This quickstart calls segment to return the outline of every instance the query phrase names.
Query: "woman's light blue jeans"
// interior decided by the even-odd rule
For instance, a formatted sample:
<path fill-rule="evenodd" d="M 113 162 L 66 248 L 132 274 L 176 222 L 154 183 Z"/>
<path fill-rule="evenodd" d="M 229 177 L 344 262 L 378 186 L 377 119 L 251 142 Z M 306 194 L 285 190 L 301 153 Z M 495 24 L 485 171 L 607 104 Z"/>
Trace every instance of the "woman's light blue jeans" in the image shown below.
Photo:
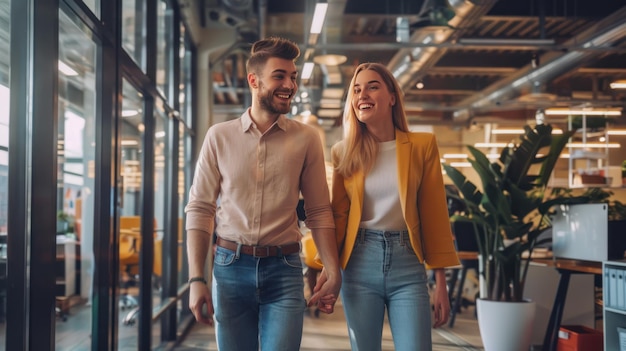
<path fill-rule="evenodd" d="M 281 257 L 256 258 L 252 256 L 241 254 L 238 258 L 236 252 L 217 246 L 214 262 L 212 286 L 217 345 L 220 351 L 259 351 L 259 343 L 261 351 L 297 351 L 300 347 L 303 325 L 303 315 L 306 305 L 304 297 L 304 284 L 301 260 L 298 253 Z"/>
<path fill-rule="evenodd" d="M 396 351 L 424 351 L 432 349 L 431 328 L 431 312 L 425 267 L 419 261 L 410 245 L 407 231 L 385 231 L 360 229 L 349 261 L 343 273 L 341 296 L 347 321 L 352 351 L 381 351 L 382 336 L 385 308 L 387 308 L 388 318 Z"/>

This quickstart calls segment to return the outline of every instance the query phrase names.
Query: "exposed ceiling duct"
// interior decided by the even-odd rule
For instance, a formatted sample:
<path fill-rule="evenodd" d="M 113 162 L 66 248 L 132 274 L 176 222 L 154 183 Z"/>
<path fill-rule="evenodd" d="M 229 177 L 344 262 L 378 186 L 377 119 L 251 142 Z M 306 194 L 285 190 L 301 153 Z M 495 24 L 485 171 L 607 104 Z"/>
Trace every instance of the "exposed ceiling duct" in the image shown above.
<path fill-rule="evenodd" d="M 449 0 L 450 7 L 454 10 L 455 16 L 448 22 L 448 26 L 430 26 L 421 28 L 414 31 L 410 38 L 410 42 L 421 44 L 440 44 L 450 40 L 456 31 L 462 31 L 462 29 L 454 29 L 469 27 L 487 13 L 498 0 Z M 414 83 L 419 80 L 421 73 L 434 66 L 439 58 L 445 54 L 446 49 L 442 48 L 426 47 L 419 46 L 411 49 L 401 49 L 389 62 L 388 67 L 397 79 L 400 86 L 403 90 L 407 90 L 411 88 Z M 430 11 L 430 1 L 425 1 L 421 12 Z"/>
<path fill-rule="evenodd" d="M 623 40 L 626 35 L 626 8 L 625 6 L 585 31 L 565 42 L 562 46 L 571 48 L 572 50 L 564 53 L 558 52 L 550 52 L 541 56 L 539 60 L 541 64 L 536 66 L 530 63 L 514 74 L 495 83 L 483 90 L 480 94 L 476 94 L 465 99 L 456 104 L 461 110 L 455 114 L 455 121 L 469 119 L 474 112 L 483 108 L 496 106 L 500 102 L 516 96 L 525 91 L 532 91 L 535 87 L 543 85 L 555 78 L 567 72 L 582 66 L 590 60 L 606 53 L 602 48 L 609 50 L 611 46 Z"/>
<path fill-rule="evenodd" d="M 199 24 L 204 19 L 199 29 L 192 26 L 189 31 L 202 52 L 206 53 L 212 75 L 217 104 L 234 109 L 245 103 L 247 90 L 240 66 L 255 38 L 275 35 L 291 39 L 299 44 L 302 51 L 302 62 L 318 59 L 312 77 L 299 88 L 308 93 L 311 112 L 320 114 L 321 120 L 340 116 L 346 86 L 359 62 L 382 62 L 394 72 L 404 92 L 408 115 L 414 123 L 468 126 L 478 121 L 522 121 L 539 108 L 587 104 L 595 106 L 626 104 L 626 90 L 611 89 L 609 83 L 619 79 L 626 79 L 626 33 L 626 26 L 621 21 L 626 15 L 623 3 L 612 0 L 578 0 L 574 7 L 560 1 L 434 0 L 403 1 L 387 0 L 328 0 L 328 14 L 318 41 L 311 42 L 309 33 L 314 1 L 272 0 L 181 0 L 181 11 L 188 22 Z M 324 54 L 345 56 L 347 61 L 337 66 L 325 63 L 323 68 L 318 58 Z M 228 21 L 229 16 L 246 22 Z M 337 91 L 334 98 L 328 97 L 330 91 Z M 215 21 L 209 17 L 212 9 Z"/>
<path fill-rule="evenodd" d="M 259 38 L 259 24 L 260 20 L 256 14 L 256 10 L 262 8 L 255 9 L 253 5 L 254 0 L 204 0 L 203 15 L 202 17 L 204 26 L 211 25 L 218 25 L 236 29 L 238 35 L 248 42 L 253 42 Z M 260 4 L 265 2 L 261 1 Z"/>

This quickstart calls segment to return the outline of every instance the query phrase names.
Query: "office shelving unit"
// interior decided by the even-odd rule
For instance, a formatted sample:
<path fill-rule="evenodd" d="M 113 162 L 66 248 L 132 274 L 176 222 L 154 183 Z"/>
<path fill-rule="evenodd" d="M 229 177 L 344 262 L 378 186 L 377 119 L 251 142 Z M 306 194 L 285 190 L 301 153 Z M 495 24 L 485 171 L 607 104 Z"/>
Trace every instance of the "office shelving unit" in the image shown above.
<path fill-rule="evenodd" d="M 597 116 L 589 117 L 585 115 L 581 115 L 582 127 L 578 128 L 574 125 L 574 116 L 570 115 L 568 118 L 568 129 L 572 131 L 575 127 L 578 131 L 571 137 L 568 145 L 569 155 L 568 163 L 569 183 L 569 188 L 592 187 L 605 187 L 610 185 L 609 176 L 609 137 L 607 132 L 608 128 L 606 120 L 603 116 Z M 604 125 L 600 127 L 590 127 L 588 118 L 604 119 Z M 590 141 L 593 139 L 598 139 L 598 141 Z M 574 147 L 575 144 L 581 147 Z"/>
<path fill-rule="evenodd" d="M 603 261 L 603 306 L 604 350 L 623 350 L 620 345 L 626 346 L 626 261 L 621 260 L 617 261 Z M 620 339 L 620 334 L 622 334 L 621 338 L 623 342 Z M 623 333 L 620 329 L 624 329 Z"/>

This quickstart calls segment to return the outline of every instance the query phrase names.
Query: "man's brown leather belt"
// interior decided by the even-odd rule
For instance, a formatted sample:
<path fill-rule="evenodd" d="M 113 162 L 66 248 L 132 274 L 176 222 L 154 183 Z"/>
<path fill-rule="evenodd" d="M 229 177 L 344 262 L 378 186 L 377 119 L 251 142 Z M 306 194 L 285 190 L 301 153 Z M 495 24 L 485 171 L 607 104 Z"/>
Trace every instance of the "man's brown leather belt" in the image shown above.
<path fill-rule="evenodd" d="M 294 242 L 296 243 L 278 246 L 261 246 L 241 245 L 240 252 L 242 254 L 250 255 L 258 258 L 282 256 L 297 253 L 300 251 L 300 242 Z M 216 245 L 233 251 L 237 251 L 238 243 L 217 237 Z"/>

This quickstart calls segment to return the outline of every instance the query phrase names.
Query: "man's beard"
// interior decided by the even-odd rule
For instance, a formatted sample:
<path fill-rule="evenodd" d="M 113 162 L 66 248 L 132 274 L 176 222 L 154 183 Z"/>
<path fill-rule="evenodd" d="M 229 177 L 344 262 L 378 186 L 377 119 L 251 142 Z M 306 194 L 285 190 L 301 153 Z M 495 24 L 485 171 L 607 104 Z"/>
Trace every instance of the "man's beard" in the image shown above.
<path fill-rule="evenodd" d="M 259 93 L 259 103 L 261 108 L 273 114 L 286 114 L 290 112 L 290 105 L 291 101 L 287 102 L 283 104 L 274 103 L 273 99 L 274 99 L 274 92 L 269 92 L 264 95 Z M 259 84 L 259 90 L 263 92 L 263 88 L 262 84 Z"/>

